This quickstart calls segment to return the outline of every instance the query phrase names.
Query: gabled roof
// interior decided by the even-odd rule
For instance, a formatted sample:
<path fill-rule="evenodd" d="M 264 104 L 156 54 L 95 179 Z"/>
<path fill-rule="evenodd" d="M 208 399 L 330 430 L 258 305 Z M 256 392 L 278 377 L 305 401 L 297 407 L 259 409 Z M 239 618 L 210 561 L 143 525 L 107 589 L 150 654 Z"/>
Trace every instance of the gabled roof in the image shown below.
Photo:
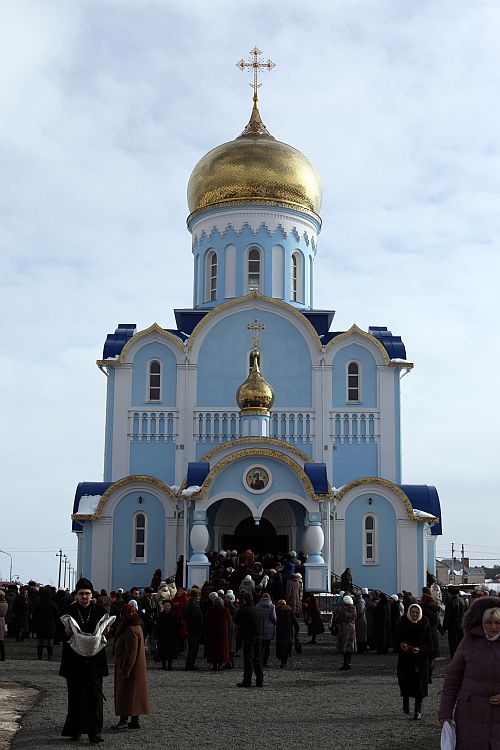
<path fill-rule="evenodd" d="M 438 523 L 434 524 L 431 528 L 432 535 L 442 535 L 441 510 L 438 492 L 434 486 L 424 485 L 409 485 L 403 484 L 399 486 L 407 496 L 413 508 L 429 513 L 439 519 Z"/>

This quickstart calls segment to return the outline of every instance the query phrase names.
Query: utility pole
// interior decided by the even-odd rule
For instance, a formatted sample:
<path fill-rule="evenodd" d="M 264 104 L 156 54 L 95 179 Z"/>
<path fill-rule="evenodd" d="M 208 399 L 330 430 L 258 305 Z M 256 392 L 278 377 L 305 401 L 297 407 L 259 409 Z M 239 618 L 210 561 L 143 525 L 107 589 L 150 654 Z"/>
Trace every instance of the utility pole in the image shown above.
<path fill-rule="evenodd" d="M 65 590 L 66 588 L 66 580 L 67 562 L 67 556 L 65 555 L 63 555 L 64 561 L 64 567 L 63 582 L 63 586 Z"/>
<path fill-rule="evenodd" d="M 60 588 L 61 584 L 61 575 L 62 559 L 63 553 L 61 548 L 57 554 L 56 552 L 56 557 L 59 557 L 59 562 L 58 581 L 58 588 Z"/>
<path fill-rule="evenodd" d="M 464 555 L 464 544 L 462 544 L 461 547 L 461 554 L 462 574 L 462 586 L 464 583 L 464 560 L 465 556 Z"/>
<path fill-rule="evenodd" d="M 455 583 L 454 576 L 454 543 L 452 543 L 451 546 L 451 550 L 452 570 L 452 581 L 453 585 Z"/>

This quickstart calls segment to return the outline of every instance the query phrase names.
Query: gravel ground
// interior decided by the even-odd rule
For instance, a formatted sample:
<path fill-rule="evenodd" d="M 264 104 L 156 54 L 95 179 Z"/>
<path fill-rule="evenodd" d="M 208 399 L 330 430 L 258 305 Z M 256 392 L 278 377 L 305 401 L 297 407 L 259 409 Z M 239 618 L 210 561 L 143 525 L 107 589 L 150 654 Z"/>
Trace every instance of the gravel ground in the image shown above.
<path fill-rule="evenodd" d="M 273 657 L 266 671 L 263 689 L 237 689 L 236 684 L 242 677 L 242 658 L 235 660 L 235 669 L 212 674 L 203 658 L 198 659 L 198 672 L 184 672 L 182 660 L 175 661 L 172 672 L 162 672 L 151 660 L 149 667 L 151 714 L 141 719 L 142 730 L 115 734 L 109 729 L 116 721 L 113 708 L 113 675 L 104 680 L 104 692 L 108 699 L 104 706 L 104 731 L 105 745 L 125 750 L 149 745 L 153 748 L 173 747 L 177 750 L 191 750 L 195 747 L 233 749 L 236 743 L 246 748 L 254 748 L 265 742 L 275 750 L 289 750 L 291 745 L 307 748 L 349 746 L 350 750 L 369 748 L 373 750 L 438 750 L 440 733 L 436 717 L 437 703 L 448 659 L 438 660 L 433 681 L 423 707 L 423 720 L 415 721 L 403 714 L 396 677 L 396 657 L 391 654 L 384 656 L 370 653 L 353 657 L 353 668 L 348 672 L 339 671 L 341 657 L 335 653 L 332 636 L 323 634 L 316 645 L 307 645 L 305 635 L 300 636 L 304 645 L 302 655 L 292 657 L 287 668 L 281 671 Z M 6 640 L 7 660 L 0 665 L 0 686 L 14 683 L 39 690 L 37 703 L 21 718 L 21 728 L 13 738 L 12 750 L 39 750 L 56 747 L 75 747 L 75 743 L 59 737 L 66 710 L 65 680 L 58 676 L 60 647 L 55 649 L 55 662 L 37 661 L 35 657 L 35 640 L 17 644 Z M 448 654 L 444 641 L 441 652 Z M 79 744 L 89 744 L 84 736 Z M 112 665 L 112 657 L 108 651 L 108 660 Z"/>

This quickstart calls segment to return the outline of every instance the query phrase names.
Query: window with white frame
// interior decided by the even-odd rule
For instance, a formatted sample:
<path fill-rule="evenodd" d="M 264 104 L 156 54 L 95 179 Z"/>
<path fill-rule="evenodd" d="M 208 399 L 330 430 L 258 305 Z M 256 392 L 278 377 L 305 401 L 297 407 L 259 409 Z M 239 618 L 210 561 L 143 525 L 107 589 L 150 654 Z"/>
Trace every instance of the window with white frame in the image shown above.
<path fill-rule="evenodd" d="M 376 517 L 370 514 L 365 516 L 363 523 L 363 556 L 364 564 L 376 564 Z"/>
<path fill-rule="evenodd" d="M 149 363 L 148 374 L 148 401 L 161 401 L 161 363 L 157 360 L 153 360 Z"/>
<path fill-rule="evenodd" d="M 205 297 L 206 301 L 216 301 L 217 297 L 217 254 L 215 251 L 211 251 L 207 256 L 206 263 L 206 292 Z"/>
<path fill-rule="evenodd" d="M 292 254 L 291 261 L 291 297 L 292 301 L 301 302 L 304 300 L 303 293 L 303 257 L 301 251 L 297 251 Z"/>
<path fill-rule="evenodd" d="M 353 361 L 348 363 L 347 368 L 347 402 L 358 402 L 361 400 L 360 377 L 360 365 L 356 362 Z"/>
<path fill-rule="evenodd" d="M 138 562 L 147 562 L 147 518 L 145 512 L 139 512 L 134 515 L 133 524 L 133 548 L 132 553 L 133 561 Z"/>
<path fill-rule="evenodd" d="M 261 250 L 257 247 L 253 246 L 249 248 L 247 266 L 248 264 L 248 291 L 254 290 L 261 291 Z"/>

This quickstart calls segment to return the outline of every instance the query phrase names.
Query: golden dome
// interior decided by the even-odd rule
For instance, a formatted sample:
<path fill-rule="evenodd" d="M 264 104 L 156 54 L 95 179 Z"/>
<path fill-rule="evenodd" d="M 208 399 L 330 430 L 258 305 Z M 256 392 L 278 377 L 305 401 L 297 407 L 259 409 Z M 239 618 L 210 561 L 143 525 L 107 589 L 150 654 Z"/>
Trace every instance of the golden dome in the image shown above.
<path fill-rule="evenodd" d="M 195 166 L 188 184 L 188 203 L 190 214 L 212 207 L 245 204 L 281 205 L 318 215 L 321 207 L 322 192 L 319 176 L 309 161 L 301 152 L 271 136 L 262 122 L 255 97 L 250 121 L 240 136 L 211 150 Z"/>
<path fill-rule="evenodd" d="M 252 369 L 246 380 L 240 386 L 236 394 L 236 399 L 242 413 L 264 413 L 268 414 L 274 400 L 274 393 L 272 388 L 262 376 L 260 372 L 258 361 L 259 357 L 259 351 L 254 348 Z"/>

